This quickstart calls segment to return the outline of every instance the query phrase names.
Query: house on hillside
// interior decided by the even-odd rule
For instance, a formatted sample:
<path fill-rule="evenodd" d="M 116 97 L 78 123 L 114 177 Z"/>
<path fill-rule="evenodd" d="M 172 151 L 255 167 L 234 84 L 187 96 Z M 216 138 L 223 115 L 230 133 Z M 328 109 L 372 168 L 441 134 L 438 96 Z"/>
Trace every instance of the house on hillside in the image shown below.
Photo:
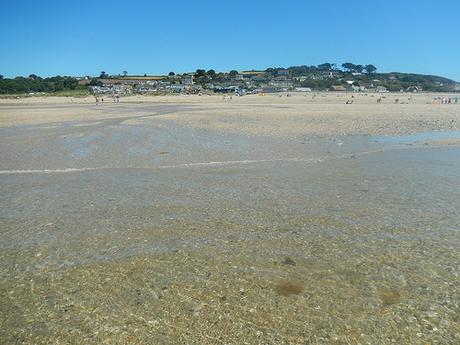
<path fill-rule="evenodd" d="M 261 87 L 263 88 L 258 88 L 253 91 L 255 93 L 275 93 L 283 91 L 282 89 L 275 87 Z"/>
<path fill-rule="evenodd" d="M 288 89 L 294 86 L 291 80 L 287 80 L 287 79 L 285 80 L 273 80 L 269 82 L 269 85 L 274 87 L 277 88 Z"/>
<path fill-rule="evenodd" d="M 310 74 L 307 77 L 307 79 L 316 80 L 323 80 L 325 79 L 322 75 Z"/>
<path fill-rule="evenodd" d="M 263 77 L 259 76 L 255 75 L 256 76 L 251 76 L 251 78 L 250 78 L 252 82 L 261 83 L 259 82 L 264 82 L 267 80 Z"/>
<path fill-rule="evenodd" d="M 170 92 L 175 93 L 180 93 L 185 92 L 186 86 L 181 84 L 182 85 L 174 84 L 173 85 L 169 85 L 167 88 Z"/>
<path fill-rule="evenodd" d="M 147 93 L 156 92 L 157 90 L 157 85 L 160 83 L 157 81 L 150 80 L 144 81 L 146 80 L 142 80 L 135 84 L 134 87 L 135 91 L 141 93 Z"/>
<path fill-rule="evenodd" d="M 94 94 L 101 94 L 110 93 L 112 89 L 107 86 L 90 86 L 91 92 Z"/>
<path fill-rule="evenodd" d="M 183 75 L 182 78 L 181 83 L 184 85 L 193 85 L 194 83 L 194 79 L 193 74 L 186 74 L 188 75 Z"/>
<path fill-rule="evenodd" d="M 302 82 L 307 80 L 309 78 L 306 76 L 302 76 L 298 77 L 294 77 L 293 79 L 296 81 Z"/>
<path fill-rule="evenodd" d="M 320 73 L 321 75 L 321 79 L 333 79 L 337 78 L 340 74 L 340 72 L 338 71 L 324 71 Z"/>
<path fill-rule="evenodd" d="M 300 92 L 312 92 L 312 89 L 308 87 L 297 87 L 296 86 L 295 91 Z"/>
<path fill-rule="evenodd" d="M 96 94 L 115 94 L 113 93 L 122 94 L 132 94 L 133 92 L 133 88 L 131 85 L 121 84 L 104 83 L 102 86 L 91 86 L 91 91 Z"/>
<path fill-rule="evenodd" d="M 168 76 L 168 79 L 172 81 L 173 82 L 180 82 L 182 80 L 182 76 L 180 75 L 170 75 L 172 76 Z"/>
<path fill-rule="evenodd" d="M 131 94 L 133 91 L 133 89 L 131 85 L 119 84 L 115 84 L 114 86 L 113 84 L 112 90 L 114 93 L 121 94 Z"/>
<path fill-rule="evenodd" d="M 278 70 L 277 71 L 277 76 L 279 77 L 283 76 L 284 77 L 289 77 L 289 70 L 285 69 L 280 69 Z"/>
<path fill-rule="evenodd" d="M 352 85 L 351 87 L 353 91 L 357 92 L 366 91 L 367 91 L 366 87 L 362 86 Z"/>
<path fill-rule="evenodd" d="M 139 93 L 149 93 L 156 92 L 158 88 L 150 86 L 139 85 L 134 89 Z"/>
<path fill-rule="evenodd" d="M 238 86 L 234 86 L 230 85 L 232 86 L 215 86 L 213 89 L 214 92 L 219 93 L 235 93 L 239 90 Z"/>
<path fill-rule="evenodd" d="M 158 84 L 157 85 L 159 89 L 165 89 L 169 87 L 171 85 L 172 85 L 170 81 L 160 81 L 156 83 Z"/>

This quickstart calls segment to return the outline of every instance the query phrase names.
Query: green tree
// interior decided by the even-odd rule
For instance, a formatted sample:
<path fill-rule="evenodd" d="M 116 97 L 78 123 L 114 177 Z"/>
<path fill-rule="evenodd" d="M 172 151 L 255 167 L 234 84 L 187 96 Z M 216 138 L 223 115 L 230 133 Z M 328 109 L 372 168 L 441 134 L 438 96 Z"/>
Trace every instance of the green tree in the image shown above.
<path fill-rule="evenodd" d="M 108 74 L 104 71 L 101 71 L 100 76 L 98 77 L 103 78 L 108 78 Z"/>
<path fill-rule="evenodd" d="M 92 78 L 89 84 L 91 86 L 103 86 L 103 84 L 100 80 L 96 78 Z"/>
<path fill-rule="evenodd" d="M 377 70 L 377 69 L 374 65 L 370 64 L 369 64 L 365 66 L 365 69 L 368 74 L 371 74 L 376 72 Z"/>
<path fill-rule="evenodd" d="M 129 74 L 128 73 L 127 71 L 123 71 L 122 73 L 124 78 L 125 77 Z"/>
<path fill-rule="evenodd" d="M 215 71 L 216 70 L 211 69 L 206 72 L 208 78 L 210 78 L 212 80 L 216 79 L 217 75 Z"/>
<path fill-rule="evenodd" d="M 232 77 L 236 77 L 234 76 L 238 75 L 238 71 L 234 70 L 231 70 L 229 73 L 229 75 Z"/>
<path fill-rule="evenodd" d="M 206 76 L 206 71 L 203 69 L 197 69 L 195 73 L 195 77 L 202 77 Z"/>
<path fill-rule="evenodd" d="M 172 72 L 169 72 L 168 76 L 173 77 L 171 76 L 175 76 L 175 72 L 171 71 Z"/>
<path fill-rule="evenodd" d="M 331 71 L 333 67 L 335 64 L 328 63 L 325 63 L 321 64 L 317 66 L 320 71 Z"/>
<path fill-rule="evenodd" d="M 39 92 L 54 92 L 59 91 L 72 90 L 78 87 L 78 80 L 71 77 L 63 77 L 59 76 L 47 78 L 41 78 L 32 74 L 27 78 L 21 77 L 17 77 L 13 79 L 4 79 L 0 80 L 0 93 L 16 93 Z"/>
<path fill-rule="evenodd" d="M 357 65 L 354 64 L 350 62 L 345 62 L 347 63 L 343 63 L 342 66 L 347 72 L 352 72 L 356 71 Z"/>
<path fill-rule="evenodd" d="M 216 80 L 219 82 L 223 82 L 227 80 L 228 79 L 226 74 L 221 72 L 219 72 L 216 76 Z"/>
<path fill-rule="evenodd" d="M 0 74 L 0 80 L 4 78 L 4 76 Z"/>
<path fill-rule="evenodd" d="M 198 84 L 202 84 L 202 85 L 206 84 L 209 80 L 209 79 L 204 69 L 197 69 L 194 75 L 194 81 Z"/>

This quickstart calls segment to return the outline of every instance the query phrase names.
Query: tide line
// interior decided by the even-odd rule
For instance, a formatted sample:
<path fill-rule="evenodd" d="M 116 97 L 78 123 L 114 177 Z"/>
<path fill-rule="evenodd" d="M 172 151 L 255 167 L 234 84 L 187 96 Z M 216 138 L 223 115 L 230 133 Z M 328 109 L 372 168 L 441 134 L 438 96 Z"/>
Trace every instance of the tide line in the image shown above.
<path fill-rule="evenodd" d="M 382 150 L 374 150 L 372 151 L 368 151 L 338 155 L 334 156 L 332 155 L 319 157 L 309 158 L 296 157 L 265 159 L 241 160 L 220 161 L 185 163 L 172 165 L 152 166 L 116 167 L 108 166 L 76 168 L 52 169 L 36 169 L 14 170 L 0 170 L 0 175 L 27 174 L 56 174 L 73 173 L 89 171 L 106 170 L 131 170 L 135 169 L 144 170 L 172 169 L 179 168 L 210 167 L 216 167 L 238 165 L 245 165 L 275 162 L 292 162 L 319 163 L 328 160 L 336 159 L 353 158 L 357 156 L 361 156 L 384 151 Z"/>

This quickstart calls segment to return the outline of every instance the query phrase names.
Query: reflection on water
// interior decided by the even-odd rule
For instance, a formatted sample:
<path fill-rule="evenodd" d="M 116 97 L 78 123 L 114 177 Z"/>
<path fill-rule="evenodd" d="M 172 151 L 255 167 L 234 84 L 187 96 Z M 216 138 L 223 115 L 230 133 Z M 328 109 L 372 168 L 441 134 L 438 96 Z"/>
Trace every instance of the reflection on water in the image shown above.
<path fill-rule="evenodd" d="M 16 140 L 16 147 L 4 146 L 1 170 L 85 168 L 111 166 L 118 169 L 87 170 L 56 174 L 1 174 L 1 312 L 3 321 L 0 337 L 10 343 L 104 343 L 315 344 L 458 343 L 459 297 L 460 153 L 459 146 L 408 146 L 404 143 L 458 138 L 458 132 L 427 134 L 403 137 L 353 137 L 329 138 L 307 137 L 300 141 L 218 134 L 169 125 L 164 128 L 146 125 L 109 124 L 106 128 L 99 122 L 96 127 L 86 126 L 83 133 L 63 136 L 60 127 L 8 132 L 8 140 Z M 189 162 L 235 161 L 229 165 L 183 165 Z M 169 169 L 136 169 L 167 164 Z M 252 164 L 237 164 L 250 159 Z"/>

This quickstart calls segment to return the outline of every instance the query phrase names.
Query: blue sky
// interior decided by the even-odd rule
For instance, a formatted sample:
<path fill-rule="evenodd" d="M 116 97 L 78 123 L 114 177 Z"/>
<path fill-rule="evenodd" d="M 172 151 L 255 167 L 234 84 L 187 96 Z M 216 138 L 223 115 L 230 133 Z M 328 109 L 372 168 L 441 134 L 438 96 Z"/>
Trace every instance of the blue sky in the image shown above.
<path fill-rule="evenodd" d="M 326 62 L 367 64 L 372 63 L 384 72 L 397 71 L 442 75 L 460 81 L 460 0 L 359 0 L 299 1 L 187 0 L 152 1 L 134 0 L 14 1 L 0 0 L 0 74 L 9 77 L 34 73 L 42 76 L 57 75 L 96 75 L 103 70 L 110 74 L 118 74 L 125 70 L 132 74 L 154 74 L 193 71 L 198 68 L 222 70 L 264 69 L 268 67 L 315 64 Z"/>

